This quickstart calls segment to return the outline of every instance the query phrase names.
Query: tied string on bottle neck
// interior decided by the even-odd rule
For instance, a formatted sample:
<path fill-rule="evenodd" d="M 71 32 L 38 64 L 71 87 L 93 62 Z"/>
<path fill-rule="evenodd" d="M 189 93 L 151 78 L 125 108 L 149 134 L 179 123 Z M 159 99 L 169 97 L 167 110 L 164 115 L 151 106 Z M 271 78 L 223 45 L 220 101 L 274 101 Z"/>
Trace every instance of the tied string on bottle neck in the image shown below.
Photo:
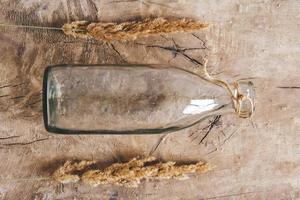
<path fill-rule="evenodd" d="M 205 60 L 204 65 L 204 79 L 208 80 L 209 81 L 226 89 L 231 97 L 233 101 L 235 111 L 238 115 L 239 117 L 243 118 L 247 118 L 251 117 L 254 111 L 254 106 L 255 108 L 254 102 L 250 95 L 248 90 L 246 95 L 241 91 L 239 82 L 237 81 L 233 82 L 232 86 L 226 82 L 222 80 L 218 79 L 215 78 L 210 75 L 207 70 L 207 60 Z M 248 108 L 244 109 L 242 109 L 246 106 Z"/>
<path fill-rule="evenodd" d="M 247 95 L 243 94 L 240 90 L 240 87 L 239 82 L 234 82 L 233 84 L 234 90 L 234 94 L 233 98 L 235 106 L 236 111 L 239 117 L 240 116 L 242 118 L 246 118 L 251 117 L 254 111 L 254 107 L 255 107 L 253 99 L 251 98 L 249 93 L 245 94 Z M 243 106 L 246 106 L 244 105 L 248 105 L 250 108 L 243 110 Z"/>

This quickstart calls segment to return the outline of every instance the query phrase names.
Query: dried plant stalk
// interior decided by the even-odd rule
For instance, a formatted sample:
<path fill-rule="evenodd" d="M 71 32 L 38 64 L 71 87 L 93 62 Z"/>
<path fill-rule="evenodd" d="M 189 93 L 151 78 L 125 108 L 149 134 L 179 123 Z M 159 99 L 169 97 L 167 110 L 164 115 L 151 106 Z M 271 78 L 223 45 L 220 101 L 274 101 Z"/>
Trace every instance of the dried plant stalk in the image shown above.
<path fill-rule="evenodd" d="M 66 35 L 70 35 L 74 37 L 85 38 L 93 38 L 98 40 L 109 41 L 123 41 L 134 40 L 139 37 L 146 37 L 150 35 L 157 34 L 163 34 L 181 32 L 190 32 L 205 28 L 209 25 L 202 23 L 198 22 L 187 19 L 176 19 L 170 20 L 162 18 L 148 18 L 142 21 L 134 21 L 119 23 L 98 23 L 83 21 L 77 21 L 63 25 L 62 29 Z"/>
<path fill-rule="evenodd" d="M 67 183 L 76 182 L 80 180 L 80 179 L 79 175 L 75 174 L 78 172 L 85 169 L 95 163 L 95 161 L 83 161 L 77 162 L 67 161 L 64 165 L 55 171 L 52 176 L 54 179 L 62 183 Z"/>
<path fill-rule="evenodd" d="M 175 165 L 175 162 L 157 163 L 152 162 L 157 160 L 153 157 L 149 157 L 144 159 L 139 159 L 135 158 L 125 163 L 116 163 L 102 170 L 96 169 L 87 169 L 89 166 L 95 163 L 94 161 L 82 161 L 78 163 L 69 161 L 67 161 L 64 165 L 54 172 L 53 177 L 56 180 L 63 183 L 76 182 L 80 180 L 91 185 L 96 186 L 100 184 L 114 184 L 123 186 L 128 187 L 137 187 L 142 179 L 150 178 L 167 179 L 173 178 L 180 179 L 186 179 L 188 178 L 187 174 L 194 173 L 203 173 L 211 169 L 209 165 L 203 162 L 199 162 L 195 164 L 181 165 Z"/>

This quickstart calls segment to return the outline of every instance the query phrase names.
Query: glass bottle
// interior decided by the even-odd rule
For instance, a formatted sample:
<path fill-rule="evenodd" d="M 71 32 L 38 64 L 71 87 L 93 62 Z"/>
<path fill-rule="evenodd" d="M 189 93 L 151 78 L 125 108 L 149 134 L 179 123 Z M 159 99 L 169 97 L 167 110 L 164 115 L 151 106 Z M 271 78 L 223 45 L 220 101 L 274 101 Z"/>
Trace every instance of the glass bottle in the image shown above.
<path fill-rule="evenodd" d="M 253 88 L 251 82 L 237 83 L 230 85 L 218 80 L 201 77 L 193 73 L 179 68 L 144 65 L 59 65 L 46 68 L 44 76 L 43 97 L 44 121 L 47 131 L 58 133 L 89 133 L 112 134 L 125 134 L 160 133 L 180 130 L 191 126 L 210 116 L 228 113 L 236 113 L 241 117 L 250 117 L 253 111 Z"/>

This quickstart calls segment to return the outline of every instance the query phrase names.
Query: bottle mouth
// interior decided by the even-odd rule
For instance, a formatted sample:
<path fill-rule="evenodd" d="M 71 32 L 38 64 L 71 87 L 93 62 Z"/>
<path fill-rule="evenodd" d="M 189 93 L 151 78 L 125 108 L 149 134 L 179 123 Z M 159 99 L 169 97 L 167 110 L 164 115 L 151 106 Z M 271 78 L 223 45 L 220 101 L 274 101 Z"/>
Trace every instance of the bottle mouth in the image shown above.
<path fill-rule="evenodd" d="M 239 117 L 244 118 L 248 118 L 252 116 L 255 108 L 254 96 L 255 96 L 254 86 L 252 82 L 250 81 L 238 81 L 233 84 L 233 100 L 235 109 Z"/>

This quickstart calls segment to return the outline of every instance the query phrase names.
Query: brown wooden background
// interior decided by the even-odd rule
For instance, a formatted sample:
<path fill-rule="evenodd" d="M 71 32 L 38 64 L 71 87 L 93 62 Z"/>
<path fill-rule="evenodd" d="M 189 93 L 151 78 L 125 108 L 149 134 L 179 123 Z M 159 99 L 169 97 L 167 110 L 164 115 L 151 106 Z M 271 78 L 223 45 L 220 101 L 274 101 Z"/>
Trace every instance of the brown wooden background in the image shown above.
<path fill-rule="evenodd" d="M 300 2 L 296 0 L 193 0 L 189 1 L 173 0 L 135 0 L 129 1 L 87 0 L 57 0 L 53 1 L 39 0 L 0 0 L 0 23 L 61 27 L 64 23 L 76 20 L 109 21 L 123 21 L 151 16 L 176 17 L 187 17 L 210 23 L 210 28 L 193 34 L 185 33 L 139 39 L 134 42 L 114 42 L 110 44 L 97 41 L 76 39 L 65 36 L 59 31 L 9 28 L 0 28 L 0 178 L 0 199 L 300 199 L 300 124 L 299 111 L 300 84 L 299 80 L 300 46 Z M 177 66 L 194 71 L 201 71 L 201 67 L 195 65 L 185 54 L 203 64 L 203 59 L 208 59 L 210 73 L 228 80 L 253 77 L 253 81 L 256 87 L 256 110 L 253 127 L 249 120 L 240 120 L 232 116 L 222 116 L 220 122 L 200 145 L 199 140 L 204 134 L 203 128 L 209 121 L 186 130 L 170 134 L 153 155 L 162 160 L 174 160 L 180 162 L 204 160 L 216 166 L 215 170 L 203 175 L 192 175 L 189 180 L 181 181 L 174 180 L 152 181 L 144 181 L 139 188 L 131 189 L 108 185 L 93 188 L 80 183 L 63 185 L 49 180 L 40 180 L 36 177 L 49 177 L 55 168 L 69 159 L 95 159 L 105 166 L 117 161 L 125 161 L 135 156 L 147 156 L 162 135 L 133 136 L 100 136 L 66 136 L 47 133 L 43 128 L 41 101 L 41 85 L 43 70 L 48 65 L 67 63 L 153 63 Z M 159 47 L 170 47 L 174 50 L 166 50 Z M 200 48 L 191 51 L 184 48 Z M 158 47 L 148 47 L 154 44 Z"/>

